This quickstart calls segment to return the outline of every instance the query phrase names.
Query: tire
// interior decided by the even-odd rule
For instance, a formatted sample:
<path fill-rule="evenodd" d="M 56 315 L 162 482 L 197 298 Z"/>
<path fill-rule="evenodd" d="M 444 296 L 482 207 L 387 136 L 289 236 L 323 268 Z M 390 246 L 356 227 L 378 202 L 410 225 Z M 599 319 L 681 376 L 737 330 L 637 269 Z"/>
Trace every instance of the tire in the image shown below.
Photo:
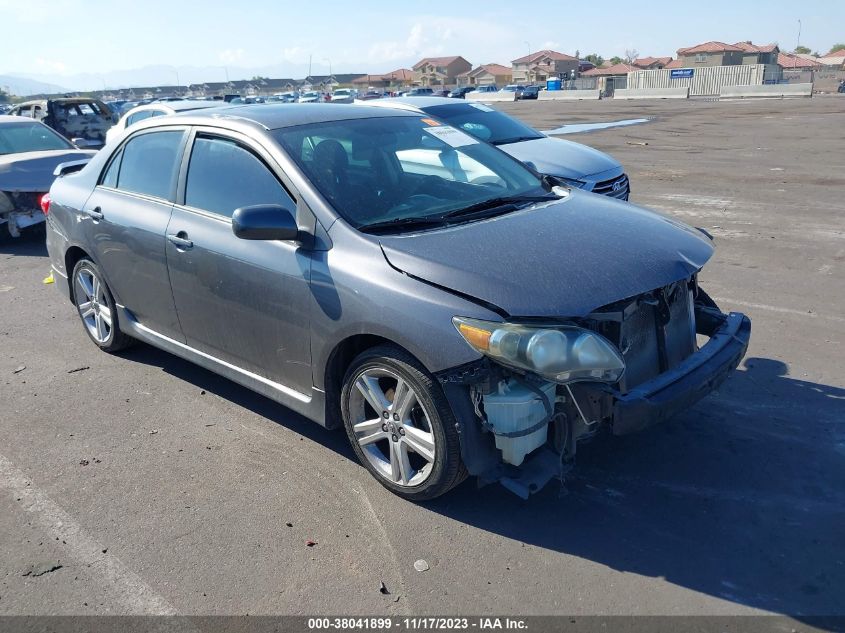
<path fill-rule="evenodd" d="M 91 259 L 83 258 L 78 261 L 73 270 L 72 277 L 72 299 L 82 322 L 85 331 L 93 342 L 102 350 L 109 353 L 117 352 L 131 345 L 135 341 L 120 330 L 115 302 L 98 266 Z"/>
<path fill-rule="evenodd" d="M 459 438 L 453 413 L 439 385 L 420 363 L 404 350 L 392 345 L 382 345 L 363 352 L 354 359 L 345 376 L 341 396 L 341 411 L 347 435 L 360 462 L 384 487 L 401 497 L 413 501 L 429 500 L 446 493 L 466 478 L 467 473 L 461 460 Z"/>

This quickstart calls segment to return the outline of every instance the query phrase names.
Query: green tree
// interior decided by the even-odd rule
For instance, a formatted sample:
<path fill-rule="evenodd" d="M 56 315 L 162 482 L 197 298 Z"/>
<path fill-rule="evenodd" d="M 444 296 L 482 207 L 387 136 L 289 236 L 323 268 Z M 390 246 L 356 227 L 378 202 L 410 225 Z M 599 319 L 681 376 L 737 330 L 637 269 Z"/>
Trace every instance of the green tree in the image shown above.
<path fill-rule="evenodd" d="M 9 100 L 9 96 L 1 87 L 0 89 L 0 103 L 7 103 Z"/>
<path fill-rule="evenodd" d="M 616 64 L 620 64 L 624 62 L 623 58 L 622 58 L 618 56 L 615 56 L 610 59 L 611 64 L 616 65 Z"/>
<path fill-rule="evenodd" d="M 798 46 L 794 49 L 793 53 L 798 54 L 809 54 L 811 53 L 811 49 L 805 46 Z"/>
<path fill-rule="evenodd" d="M 830 54 L 832 54 L 838 51 L 840 51 L 845 50 L 845 43 L 837 43 L 839 44 L 834 44 L 832 48 L 831 47 L 829 55 Z"/>
<path fill-rule="evenodd" d="M 601 66 L 604 62 L 604 58 L 597 53 L 593 53 L 586 56 L 584 60 L 591 62 L 597 67 Z"/>

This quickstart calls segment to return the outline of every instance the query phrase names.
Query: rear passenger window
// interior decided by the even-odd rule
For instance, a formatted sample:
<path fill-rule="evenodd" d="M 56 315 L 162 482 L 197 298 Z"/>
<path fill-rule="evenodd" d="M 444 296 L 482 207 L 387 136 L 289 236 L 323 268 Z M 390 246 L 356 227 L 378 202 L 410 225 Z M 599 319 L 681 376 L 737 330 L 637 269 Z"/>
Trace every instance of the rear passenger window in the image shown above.
<path fill-rule="evenodd" d="M 116 188 L 118 180 L 118 174 L 120 167 L 122 153 L 122 149 L 112 157 L 111 161 L 102 178 L 100 184 L 105 187 Z"/>
<path fill-rule="evenodd" d="M 183 131 L 164 131 L 144 134 L 133 138 L 123 147 L 123 156 L 120 164 L 117 188 L 123 191 L 138 193 L 170 200 L 177 174 L 177 166 L 183 135 Z"/>
<path fill-rule="evenodd" d="M 246 206 L 264 204 L 290 205 L 291 198 L 275 176 L 257 156 L 235 142 L 225 139 L 199 137 L 194 144 L 188 170 L 185 198 L 185 205 L 230 217 L 236 209 Z"/>

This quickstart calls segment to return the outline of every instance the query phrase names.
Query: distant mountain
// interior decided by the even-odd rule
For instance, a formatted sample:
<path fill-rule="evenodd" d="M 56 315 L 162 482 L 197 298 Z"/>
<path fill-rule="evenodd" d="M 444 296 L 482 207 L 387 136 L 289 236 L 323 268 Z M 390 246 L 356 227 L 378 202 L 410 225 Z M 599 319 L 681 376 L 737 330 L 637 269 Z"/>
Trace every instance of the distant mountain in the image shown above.
<path fill-rule="evenodd" d="M 215 82 L 234 80 L 250 79 L 255 76 L 272 77 L 305 77 L 308 73 L 308 64 L 280 64 L 269 66 L 248 68 L 231 66 L 227 68 L 222 66 L 198 67 L 150 66 L 139 68 L 113 71 L 100 74 L 84 73 L 71 75 L 41 74 L 24 76 L 13 73 L 6 75 L 0 75 L 0 87 L 9 86 L 14 94 L 21 95 L 45 92 L 92 91 L 112 89 L 178 84 L 184 86 L 194 83 Z M 313 74 L 328 74 L 326 64 L 314 64 Z M 334 68 L 335 73 L 344 72 L 341 68 Z M 52 85 L 53 90 L 45 90 L 44 86 Z"/>
<path fill-rule="evenodd" d="M 68 92 L 68 89 L 60 85 L 37 80 L 26 77 L 14 75 L 0 75 L 0 89 L 17 96 L 23 96 L 32 94 Z"/>

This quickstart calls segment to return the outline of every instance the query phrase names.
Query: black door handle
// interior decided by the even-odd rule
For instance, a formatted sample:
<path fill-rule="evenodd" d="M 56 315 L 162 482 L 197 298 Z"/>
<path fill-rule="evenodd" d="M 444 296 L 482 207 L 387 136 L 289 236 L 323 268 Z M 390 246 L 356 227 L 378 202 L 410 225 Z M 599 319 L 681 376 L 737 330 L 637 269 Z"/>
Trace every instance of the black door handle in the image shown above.
<path fill-rule="evenodd" d="M 101 209 L 99 206 L 91 210 L 85 210 L 84 213 L 96 221 L 104 220 L 104 215 L 101 211 Z"/>
<path fill-rule="evenodd" d="M 186 239 L 187 235 L 185 232 L 180 232 L 177 234 L 167 234 L 167 239 L 172 243 L 179 249 L 189 249 L 193 247 L 193 243 L 190 239 Z"/>

